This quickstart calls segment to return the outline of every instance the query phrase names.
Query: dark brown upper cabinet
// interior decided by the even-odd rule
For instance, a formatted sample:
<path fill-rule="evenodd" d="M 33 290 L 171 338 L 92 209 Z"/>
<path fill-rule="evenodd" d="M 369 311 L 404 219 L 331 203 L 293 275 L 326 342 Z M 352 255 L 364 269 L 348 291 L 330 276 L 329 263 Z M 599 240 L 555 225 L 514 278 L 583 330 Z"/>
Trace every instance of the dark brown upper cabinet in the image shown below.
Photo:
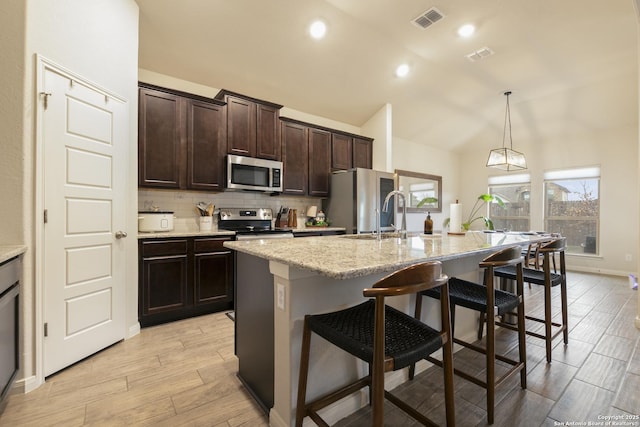
<path fill-rule="evenodd" d="M 328 197 L 330 193 L 330 178 L 332 170 L 346 170 L 354 167 L 371 168 L 372 139 L 342 132 L 290 118 L 280 117 L 282 141 L 284 186 L 283 193 L 288 194 L 307 195 L 315 197 Z M 308 150 L 306 155 L 304 151 L 304 146 Z"/>
<path fill-rule="evenodd" d="M 283 172 L 283 194 L 300 195 L 307 195 L 307 191 L 309 167 L 309 155 L 308 132 L 307 127 L 301 124 L 285 121 L 281 121 L 281 134 L 282 150 Z"/>
<path fill-rule="evenodd" d="M 309 166 L 308 195 L 316 197 L 328 197 L 330 192 L 331 156 L 331 132 L 310 127 L 308 129 L 309 153 Z"/>
<path fill-rule="evenodd" d="M 185 115 L 182 106 L 181 97 L 164 92 L 147 88 L 139 88 L 139 113 L 138 136 L 139 164 L 139 186 L 166 188 L 180 188 L 185 185 L 183 173 L 185 137 L 184 136 Z"/>
<path fill-rule="evenodd" d="M 198 190 L 222 191 L 224 189 L 226 144 L 225 106 L 200 101 L 187 99 L 186 105 L 187 109 L 187 188 Z"/>
<path fill-rule="evenodd" d="M 352 162 L 353 154 L 352 149 L 353 137 L 342 134 L 332 133 L 332 161 L 331 166 L 333 170 L 346 170 L 352 168 Z"/>
<path fill-rule="evenodd" d="M 363 168 L 372 169 L 372 145 L 373 139 L 369 138 L 333 132 L 332 137 L 332 170 L 344 170 L 352 168 Z"/>
<path fill-rule="evenodd" d="M 216 96 L 216 99 L 223 101 L 227 104 L 227 153 L 245 156 L 276 160 L 281 160 L 281 151 L 279 121 L 279 111 L 283 106 L 249 97 L 225 90 L 221 90 Z"/>
<path fill-rule="evenodd" d="M 354 168 L 361 168 L 372 169 L 372 140 L 363 138 L 354 137 L 352 142 L 353 152 L 352 163 Z"/>
<path fill-rule="evenodd" d="M 186 189 L 220 191 L 224 190 L 224 157 L 226 153 L 226 110 L 223 102 L 219 101 L 145 84 L 140 84 L 139 93 L 139 187 Z"/>

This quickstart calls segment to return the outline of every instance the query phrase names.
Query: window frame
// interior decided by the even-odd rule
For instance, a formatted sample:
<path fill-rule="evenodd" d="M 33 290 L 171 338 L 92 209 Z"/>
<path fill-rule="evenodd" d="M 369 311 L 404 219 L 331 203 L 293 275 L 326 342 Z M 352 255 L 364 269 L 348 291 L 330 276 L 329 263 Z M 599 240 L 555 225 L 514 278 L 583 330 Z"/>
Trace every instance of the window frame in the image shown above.
<path fill-rule="evenodd" d="M 574 256 L 595 257 L 600 257 L 600 236 L 601 232 L 600 228 L 601 220 L 601 180 L 602 182 L 601 170 L 599 166 L 569 168 L 545 171 L 543 177 L 543 222 L 545 229 L 549 230 L 548 221 L 585 221 L 583 222 L 595 221 L 595 236 L 584 235 L 584 243 L 579 244 L 583 247 L 583 252 L 576 252 L 567 250 L 566 254 Z M 596 180 L 595 190 L 597 191 L 597 213 L 595 217 L 591 216 L 552 216 L 548 215 L 548 187 L 549 183 L 556 183 L 560 181 L 580 181 L 582 180 Z M 584 252 L 587 248 L 588 242 L 588 237 L 595 237 L 595 245 L 594 252 Z"/>
<path fill-rule="evenodd" d="M 486 209 L 486 215 L 493 221 L 495 226 L 495 219 L 505 219 L 507 222 L 509 219 L 518 220 L 526 219 L 527 223 L 527 230 L 506 230 L 509 231 L 517 231 L 522 232 L 529 231 L 531 226 L 531 189 L 532 187 L 530 174 L 526 173 L 516 174 L 490 176 L 488 179 L 488 185 L 487 190 L 488 194 L 495 194 L 492 190 L 497 188 L 501 188 L 519 186 L 528 186 L 529 196 L 528 204 L 529 204 L 528 212 L 527 216 L 516 216 L 492 217 L 491 212 L 491 204 L 488 202 Z"/>

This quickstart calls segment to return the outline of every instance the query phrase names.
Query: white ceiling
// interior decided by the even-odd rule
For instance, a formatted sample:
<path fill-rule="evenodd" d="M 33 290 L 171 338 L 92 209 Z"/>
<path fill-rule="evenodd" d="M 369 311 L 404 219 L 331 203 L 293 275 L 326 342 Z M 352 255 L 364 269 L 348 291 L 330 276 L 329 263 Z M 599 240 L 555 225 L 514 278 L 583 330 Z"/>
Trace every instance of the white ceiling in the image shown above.
<path fill-rule="evenodd" d="M 393 136 L 446 149 L 457 149 L 488 128 L 501 137 L 505 104 L 504 90 L 513 90 L 510 101 L 514 126 L 520 120 L 537 133 L 544 133 L 544 124 L 551 112 L 555 122 L 578 126 L 600 120 L 603 127 L 618 117 L 565 100 L 557 112 L 535 105 L 536 99 L 572 97 L 584 87 L 597 86 L 606 92 L 609 84 L 617 92 L 621 81 L 629 82 L 630 93 L 616 93 L 607 100 L 631 105 L 637 112 L 637 17 L 632 0 L 244 0 L 136 0 L 140 7 L 139 67 L 215 88 L 223 88 L 285 105 L 297 110 L 360 127 L 387 102 L 393 106 Z M 409 22 L 431 7 L 437 7 L 446 17 L 423 31 Z M 307 26 L 318 16 L 328 23 L 328 36 L 320 42 L 307 36 Z M 486 46 L 496 54 L 474 63 L 464 56 Z M 464 23 L 476 24 L 476 34 L 466 40 L 457 36 L 457 28 Z M 394 76 L 395 66 L 406 61 L 411 67 L 411 74 L 403 80 Z"/>

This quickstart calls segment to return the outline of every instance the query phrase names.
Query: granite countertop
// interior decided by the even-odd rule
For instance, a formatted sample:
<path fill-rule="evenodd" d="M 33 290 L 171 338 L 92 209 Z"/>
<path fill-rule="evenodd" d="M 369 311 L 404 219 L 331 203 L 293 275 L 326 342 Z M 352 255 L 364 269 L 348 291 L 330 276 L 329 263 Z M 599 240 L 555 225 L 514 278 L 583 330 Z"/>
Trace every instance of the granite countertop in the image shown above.
<path fill-rule="evenodd" d="M 524 235 L 517 233 L 485 233 L 480 231 L 457 235 L 438 234 L 428 235 L 421 234 L 410 237 L 405 241 L 395 238 L 387 238 L 379 241 L 369 236 L 353 235 L 310 237 L 303 239 L 281 239 L 225 242 L 224 246 L 234 250 L 269 260 L 279 262 L 298 268 L 308 270 L 336 279 L 347 279 L 390 271 L 422 261 L 433 260 L 445 261 L 462 257 L 474 253 L 489 253 L 500 248 L 516 245 L 523 245 L 549 237 L 538 235 Z"/>
<path fill-rule="evenodd" d="M 10 259 L 25 253 L 27 249 L 27 246 L 21 245 L 0 245 L 0 263 L 4 262 Z"/>

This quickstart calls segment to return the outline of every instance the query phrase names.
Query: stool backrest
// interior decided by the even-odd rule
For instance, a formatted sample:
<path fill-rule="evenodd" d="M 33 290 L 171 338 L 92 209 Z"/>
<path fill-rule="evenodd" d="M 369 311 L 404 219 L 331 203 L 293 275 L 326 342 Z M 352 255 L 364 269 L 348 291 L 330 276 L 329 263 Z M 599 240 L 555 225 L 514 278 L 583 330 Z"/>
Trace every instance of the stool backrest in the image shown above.
<path fill-rule="evenodd" d="M 547 242 L 543 242 L 539 247 L 539 251 L 543 253 L 546 252 L 564 252 L 566 248 L 566 237 L 561 237 Z"/>
<path fill-rule="evenodd" d="M 448 281 L 448 276 L 442 274 L 442 266 L 440 261 L 433 261 L 412 265 L 396 271 L 379 280 L 372 287 L 363 290 L 364 297 L 387 296 L 392 296 L 416 293 L 425 290 L 441 286 Z"/>
<path fill-rule="evenodd" d="M 519 246 L 513 246 L 496 252 L 488 256 L 482 260 L 479 264 L 480 268 L 494 267 L 498 267 L 517 264 L 523 262 L 522 255 L 522 248 Z"/>
<path fill-rule="evenodd" d="M 543 263 L 542 268 L 548 276 L 550 273 L 551 267 L 550 263 L 552 263 L 554 272 L 556 271 L 556 254 L 559 254 L 560 266 L 560 274 L 564 277 L 566 274 L 565 253 L 566 245 L 566 237 L 560 237 L 540 245 L 539 252 L 543 257 Z"/>

